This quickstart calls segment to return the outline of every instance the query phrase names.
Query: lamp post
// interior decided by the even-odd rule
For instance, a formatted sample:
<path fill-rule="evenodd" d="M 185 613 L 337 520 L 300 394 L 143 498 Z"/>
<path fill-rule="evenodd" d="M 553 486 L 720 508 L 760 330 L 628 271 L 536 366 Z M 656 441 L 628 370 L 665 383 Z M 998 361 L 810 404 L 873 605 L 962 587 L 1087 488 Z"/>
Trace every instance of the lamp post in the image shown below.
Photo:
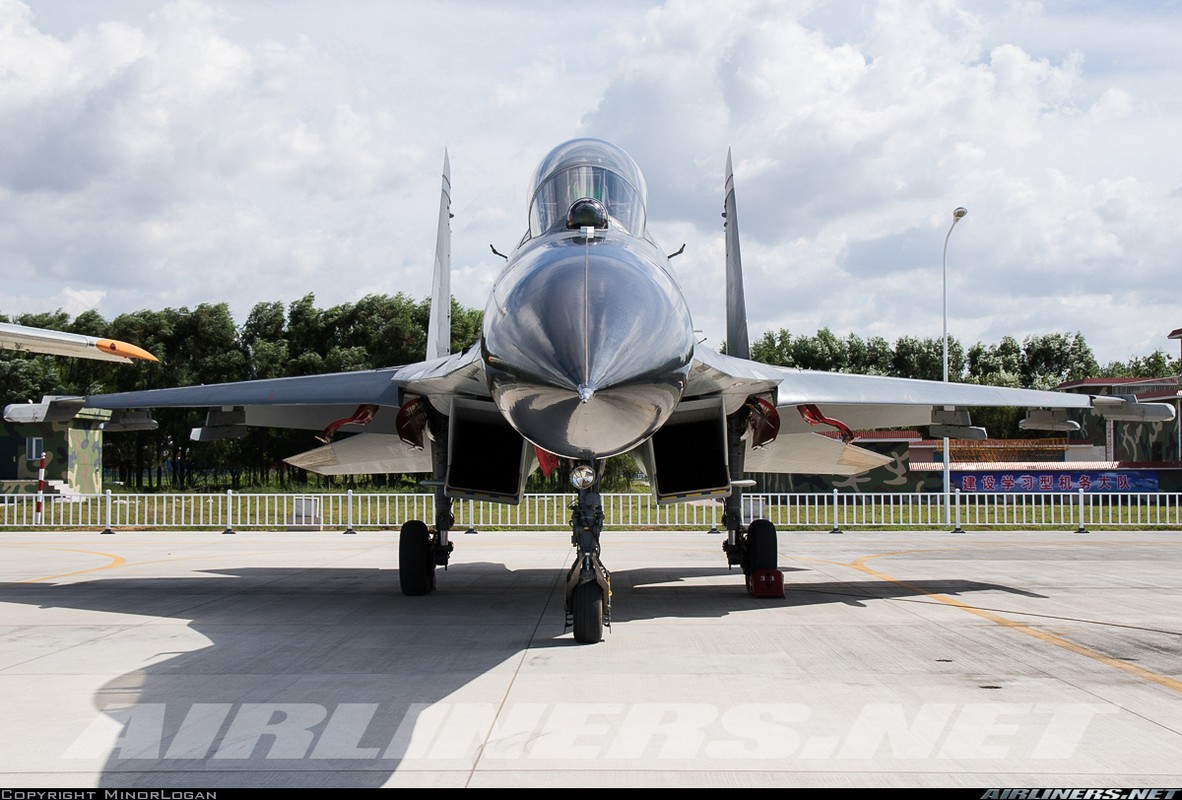
<path fill-rule="evenodd" d="M 948 242 L 955 225 L 968 213 L 965 207 L 957 207 L 952 214 L 952 222 L 944 239 L 942 262 L 943 325 L 942 342 L 943 368 L 943 382 L 947 383 L 949 378 L 948 338 L 947 327 L 947 256 Z M 945 436 L 943 440 L 943 487 L 944 497 L 943 506 L 945 527 L 951 525 L 951 494 L 949 437 Z"/>

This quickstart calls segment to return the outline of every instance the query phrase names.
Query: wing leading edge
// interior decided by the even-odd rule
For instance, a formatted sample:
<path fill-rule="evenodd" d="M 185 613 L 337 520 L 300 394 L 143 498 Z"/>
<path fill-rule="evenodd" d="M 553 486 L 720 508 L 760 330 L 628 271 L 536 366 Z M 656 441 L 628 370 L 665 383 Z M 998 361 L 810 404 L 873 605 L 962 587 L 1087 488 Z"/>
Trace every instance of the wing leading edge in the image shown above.
<path fill-rule="evenodd" d="M 763 396 L 778 411 L 777 436 L 754 447 L 749 439 L 744 460 L 746 472 L 856 475 L 891 460 L 865 449 L 816 435 L 816 416 L 838 421 L 851 430 L 933 426 L 940 422 L 942 411 L 966 412 L 973 407 L 1016 407 L 1032 409 L 1090 409 L 1108 419 L 1143 422 L 1168 421 L 1175 415 L 1171 405 L 1156 403 L 1141 404 L 1131 397 L 1113 397 L 890 377 L 788 369 L 725 355 L 700 346 L 696 350 L 687 396 L 720 395 L 725 399 L 726 413 L 733 414 L 754 396 Z"/>

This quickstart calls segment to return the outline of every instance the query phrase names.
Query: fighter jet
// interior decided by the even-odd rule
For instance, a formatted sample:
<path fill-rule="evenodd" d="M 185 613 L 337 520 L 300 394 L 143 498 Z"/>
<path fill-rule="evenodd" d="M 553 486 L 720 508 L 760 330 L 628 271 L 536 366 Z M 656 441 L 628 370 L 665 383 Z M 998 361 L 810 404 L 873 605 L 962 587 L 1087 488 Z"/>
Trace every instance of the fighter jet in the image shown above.
<path fill-rule="evenodd" d="M 751 578 L 777 568 L 776 529 L 766 518 L 743 525 L 741 494 L 749 472 L 858 474 L 889 460 L 854 443 L 854 430 L 928 424 L 970 434 L 968 406 L 1022 406 L 1042 409 L 1093 408 L 1114 419 L 1172 419 L 1170 406 L 1062 393 L 784 369 L 750 361 L 733 178 L 728 154 L 724 195 L 728 355 L 696 343 L 689 309 L 667 256 L 647 230 L 646 181 L 634 160 L 616 145 L 586 137 L 561 144 L 542 159 L 529 185 L 526 233 L 507 258 L 486 305 L 481 338 L 461 353 L 450 354 L 450 171 L 445 153 L 427 357 L 423 362 L 378 370 L 91 396 L 84 406 L 111 409 L 209 407 L 206 425 L 192 433 L 197 441 L 239 435 L 251 424 L 313 430 L 324 444 L 287 460 L 321 474 L 428 473 L 436 496 L 434 521 L 408 520 L 401 524 L 399 578 L 405 595 L 427 595 L 452 554 L 452 501 L 465 497 L 509 504 L 520 503 L 530 473 L 566 462 L 576 496 L 570 521 L 576 555 L 566 577 L 566 619 L 577 643 L 598 643 L 611 617 L 611 578 L 601 558 L 600 537 L 605 518 L 598 488 L 606 458 L 628 452 L 643 466 L 659 504 L 724 497 L 725 558 Z M 836 430 L 837 436 L 819 435 L 817 427 Z"/>

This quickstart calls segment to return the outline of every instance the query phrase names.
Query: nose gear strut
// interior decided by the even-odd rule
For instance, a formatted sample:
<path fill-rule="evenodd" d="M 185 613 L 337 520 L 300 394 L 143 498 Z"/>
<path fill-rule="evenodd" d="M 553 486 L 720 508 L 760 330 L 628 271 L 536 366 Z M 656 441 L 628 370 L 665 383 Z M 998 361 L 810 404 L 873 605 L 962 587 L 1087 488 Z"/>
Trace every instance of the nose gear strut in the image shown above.
<path fill-rule="evenodd" d="M 577 550 L 577 555 L 567 575 L 565 598 L 565 630 L 573 628 L 574 640 L 580 643 L 598 643 L 602 638 L 604 626 L 610 629 L 611 607 L 610 574 L 600 560 L 600 536 L 604 519 L 601 498 L 598 491 L 598 481 L 602 471 L 602 464 L 590 464 L 596 472 L 596 482 L 589 487 L 578 489 L 578 497 L 571 507 L 572 544 Z"/>

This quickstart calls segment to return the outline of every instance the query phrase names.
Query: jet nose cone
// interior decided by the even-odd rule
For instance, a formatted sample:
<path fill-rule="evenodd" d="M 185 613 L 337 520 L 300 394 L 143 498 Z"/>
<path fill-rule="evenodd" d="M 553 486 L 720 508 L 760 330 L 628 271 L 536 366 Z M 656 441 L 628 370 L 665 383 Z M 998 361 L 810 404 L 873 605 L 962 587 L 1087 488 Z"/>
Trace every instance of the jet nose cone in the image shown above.
<path fill-rule="evenodd" d="M 646 240 L 600 241 L 590 245 L 583 237 L 566 236 L 526 251 L 506 269 L 486 310 L 483 342 L 486 377 L 495 402 L 518 431 L 545 450 L 573 458 L 599 458 L 625 451 L 651 435 L 672 412 L 684 388 L 693 351 L 692 324 L 679 288 L 662 265 L 664 257 Z"/>

